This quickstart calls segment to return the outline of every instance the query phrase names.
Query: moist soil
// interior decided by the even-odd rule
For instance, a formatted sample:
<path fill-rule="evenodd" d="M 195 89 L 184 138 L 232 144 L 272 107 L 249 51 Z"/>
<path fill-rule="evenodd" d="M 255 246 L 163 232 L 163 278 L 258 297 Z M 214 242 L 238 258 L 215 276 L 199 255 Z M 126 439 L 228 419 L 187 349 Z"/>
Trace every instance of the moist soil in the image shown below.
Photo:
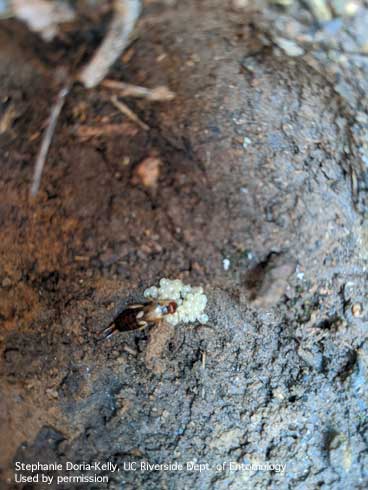
<path fill-rule="evenodd" d="M 1 132 L 0 219 L 0 320 L 1 324 L 0 447 L 0 488 L 43 488 L 41 484 L 14 484 L 14 462 L 111 462 L 119 465 L 120 472 L 96 471 L 88 474 L 108 475 L 108 484 L 52 484 L 50 488 L 169 489 L 362 489 L 368 487 L 368 429 L 367 408 L 368 345 L 366 341 L 368 310 L 366 270 L 368 234 L 354 184 L 361 176 L 353 130 L 356 99 L 345 101 L 332 82 L 302 57 L 290 57 L 264 36 L 268 12 L 235 10 L 224 1 L 147 2 L 133 42 L 108 77 L 146 86 L 166 85 L 177 94 L 171 102 L 124 99 L 131 109 L 150 127 L 147 131 L 120 113 L 110 102 L 111 92 L 102 88 L 87 90 L 76 84 L 67 98 L 51 147 L 38 196 L 29 197 L 35 159 L 64 68 L 91 54 L 104 33 L 106 21 L 65 32 L 63 38 L 47 45 L 15 21 L 6 20 L 0 28 L 1 114 L 13 114 Z M 170 327 L 163 323 L 146 330 L 122 334 L 100 343 L 96 337 L 129 303 L 142 301 L 144 288 L 157 284 L 161 277 L 178 278 L 189 284 L 203 286 L 208 297 L 209 323 Z M 136 168 L 149 157 L 160 159 L 159 176 L 152 186 L 139 179 Z M 127 471 L 123 464 L 146 462 L 153 464 L 183 463 L 183 471 Z M 286 465 L 285 471 L 232 470 L 229 463 Z M 209 465 L 202 472 L 185 466 L 187 461 Z"/>

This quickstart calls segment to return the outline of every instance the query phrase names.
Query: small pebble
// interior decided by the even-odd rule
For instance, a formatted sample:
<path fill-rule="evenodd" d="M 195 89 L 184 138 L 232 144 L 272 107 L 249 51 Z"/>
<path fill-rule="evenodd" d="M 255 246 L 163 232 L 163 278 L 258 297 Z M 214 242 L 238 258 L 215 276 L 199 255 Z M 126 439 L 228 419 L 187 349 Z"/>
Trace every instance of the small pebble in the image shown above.
<path fill-rule="evenodd" d="M 225 258 L 223 261 L 223 267 L 225 271 L 229 270 L 230 266 L 231 263 L 229 259 Z"/>
<path fill-rule="evenodd" d="M 246 149 L 252 142 L 250 138 L 246 137 L 244 137 L 243 142 L 243 148 Z"/>
<path fill-rule="evenodd" d="M 6 277 L 2 282 L 2 286 L 3 288 L 7 288 L 11 286 L 12 284 L 12 282 L 10 278 Z"/>
<path fill-rule="evenodd" d="M 361 303 L 356 303 L 352 305 L 351 310 L 354 317 L 361 317 L 363 312 L 363 307 Z"/>
<path fill-rule="evenodd" d="M 304 50 L 293 41 L 285 38 L 280 37 L 276 37 L 274 40 L 279 47 L 289 56 L 292 57 L 296 57 L 301 56 L 304 54 Z"/>
<path fill-rule="evenodd" d="M 156 188 L 160 174 L 160 169 L 162 165 L 162 161 L 158 158 L 154 156 L 150 156 L 145 159 L 138 164 L 134 170 L 133 178 L 132 180 L 133 184 L 140 184 L 147 188 Z"/>

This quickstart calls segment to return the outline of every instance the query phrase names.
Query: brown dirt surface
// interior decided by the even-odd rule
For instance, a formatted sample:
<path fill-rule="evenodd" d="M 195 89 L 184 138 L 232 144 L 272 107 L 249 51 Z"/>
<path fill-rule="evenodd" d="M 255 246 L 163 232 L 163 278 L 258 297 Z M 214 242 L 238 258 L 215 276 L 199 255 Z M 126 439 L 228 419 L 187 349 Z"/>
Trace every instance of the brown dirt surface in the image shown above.
<path fill-rule="evenodd" d="M 41 488 L 36 485 L 13 485 L 14 462 L 110 461 L 118 464 L 122 471 L 109 474 L 109 489 L 307 489 L 356 489 L 368 486 L 367 355 L 366 329 L 368 310 L 366 269 L 368 236 L 362 208 L 365 202 L 364 146 L 365 82 L 362 64 L 352 69 L 355 77 L 348 93 L 347 69 L 328 64 L 341 83 L 335 84 L 318 49 L 315 58 L 291 57 L 275 43 L 283 16 L 301 23 L 310 21 L 310 15 L 299 18 L 257 3 L 247 10 L 235 3 L 213 0 L 181 2 L 147 1 L 130 49 L 113 68 L 108 78 L 149 87 L 167 86 L 177 95 L 172 101 L 157 103 L 146 100 L 123 99 L 150 129 L 145 130 L 121 114 L 110 101 L 112 93 L 104 87 L 88 91 L 76 84 L 66 100 L 47 160 L 40 191 L 35 200 L 29 197 L 34 163 L 51 106 L 58 91 L 58 77 L 81 56 L 79 47 L 87 46 L 83 59 L 92 53 L 107 26 L 108 14 L 101 6 L 101 25 L 82 10 L 82 27 L 77 33 L 69 26 L 62 38 L 47 46 L 15 21 L 5 20 L 0 28 L 0 143 L 2 150 L 0 184 L 0 484 L 5 488 Z M 209 324 L 172 327 L 163 325 L 97 342 L 97 333 L 107 327 L 126 304 L 143 300 L 143 291 L 163 277 L 178 278 L 191 284 L 204 286 L 208 299 Z M 190 462 L 209 463 L 207 471 L 123 472 L 123 464 L 131 461 L 157 463 Z M 229 462 L 260 463 L 286 463 L 286 471 L 230 471 Z M 71 488 L 98 489 L 100 485 L 76 485 Z M 340 36 L 343 45 L 352 19 Z M 362 2 L 362 14 L 368 19 L 367 6 Z M 226 461 L 225 471 L 215 470 Z"/>

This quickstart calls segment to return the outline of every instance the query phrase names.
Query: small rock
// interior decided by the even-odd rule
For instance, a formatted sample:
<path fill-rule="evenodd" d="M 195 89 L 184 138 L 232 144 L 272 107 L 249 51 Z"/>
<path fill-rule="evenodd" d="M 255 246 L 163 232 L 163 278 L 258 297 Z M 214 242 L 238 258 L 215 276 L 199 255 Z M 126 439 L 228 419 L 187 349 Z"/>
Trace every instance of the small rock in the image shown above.
<path fill-rule="evenodd" d="M 258 272 L 259 274 L 256 287 L 253 293 L 255 296 L 252 301 L 255 306 L 267 309 L 275 305 L 285 293 L 288 283 L 288 279 L 295 270 L 295 262 L 291 259 L 280 256 L 271 259 L 264 270 L 260 267 Z"/>
<path fill-rule="evenodd" d="M 7 277 L 5 278 L 4 278 L 2 282 L 2 286 L 3 288 L 7 288 L 11 287 L 12 283 L 11 279 Z"/>
<path fill-rule="evenodd" d="M 280 37 L 276 37 L 274 40 L 277 45 L 289 56 L 292 57 L 296 57 L 301 56 L 304 54 L 304 50 L 293 41 L 285 38 Z"/>
<path fill-rule="evenodd" d="M 47 389 L 46 392 L 50 399 L 51 398 L 57 399 L 59 397 L 58 392 L 56 389 L 49 388 L 51 389 Z"/>
<path fill-rule="evenodd" d="M 230 260 L 226 258 L 224 259 L 223 260 L 223 267 L 225 271 L 228 271 L 230 267 Z"/>
<path fill-rule="evenodd" d="M 157 187 L 157 183 L 160 176 L 160 169 L 162 162 L 159 158 L 151 156 L 145 159 L 137 165 L 134 171 L 132 182 L 134 184 L 140 184 L 147 188 L 155 189 Z"/>
<path fill-rule="evenodd" d="M 361 303 L 356 303 L 351 306 L 352 315 L 355 317 L 361 317 L 363 313 L 363 307 Z"/>
<path fill-rule="evenodd" d="M 243 140 L 243 148 L 246 149 L 252 142 L 250 138 L 246 137 L 244 137 Z"/>

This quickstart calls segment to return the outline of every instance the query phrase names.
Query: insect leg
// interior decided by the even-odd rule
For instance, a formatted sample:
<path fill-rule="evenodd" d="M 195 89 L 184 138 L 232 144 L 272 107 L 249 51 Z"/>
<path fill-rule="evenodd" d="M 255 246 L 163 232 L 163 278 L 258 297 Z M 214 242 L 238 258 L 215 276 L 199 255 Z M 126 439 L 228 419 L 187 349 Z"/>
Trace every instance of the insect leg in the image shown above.
<path fill-rule="evenodd" d="M 117 330 L 114 324 L 111 325 L 97 334 L 98 338 L 99 341 L 108 339 L 109 338 L 116 333 L 117 333 Z"/>
<path fill-rule="evenodd" d="M 138 321 L 139 328 L 138 326 L 137 330 L 145 329 L 144 328 L 150 325 L 145 321 L 141 320 L 142 321 Z"/>

